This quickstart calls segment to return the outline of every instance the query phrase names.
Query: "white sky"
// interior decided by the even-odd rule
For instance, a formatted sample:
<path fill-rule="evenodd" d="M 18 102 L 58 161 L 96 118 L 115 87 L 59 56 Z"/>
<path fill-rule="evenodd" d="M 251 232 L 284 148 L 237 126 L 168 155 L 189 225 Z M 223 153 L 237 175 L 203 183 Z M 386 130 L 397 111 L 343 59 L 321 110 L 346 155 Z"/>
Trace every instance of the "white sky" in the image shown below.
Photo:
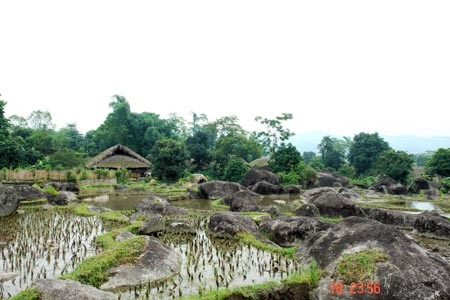
<path fill-rule="evenodd" d="M 283 112 L 293 113 L 295 118 L 288 126 L 296 133 L 318 130 L 347 135 L 364 131 L 378 131 L 383 134 L 450 135 L 449 111 L 450 85 L 450 1 L 335 1 L 211 1 L 79 1 L 0 1 L 0 98 L 7 101 L 6 115 L 28 116 L 33 109 L 49 110 L 59 128 L 74 121 L 82 132 L 98 127 L 110 111 L 108 105 L 114 93 L 126 96 L 134 112 L 156 112 L 166 117 L 170 111 L 188 117 L 190 112 L 205 113 L 212 119 L 229 114 L 238 115 L 244 128 L 255 129 L 254 117 L 258 115 L 272 117 Z"/>

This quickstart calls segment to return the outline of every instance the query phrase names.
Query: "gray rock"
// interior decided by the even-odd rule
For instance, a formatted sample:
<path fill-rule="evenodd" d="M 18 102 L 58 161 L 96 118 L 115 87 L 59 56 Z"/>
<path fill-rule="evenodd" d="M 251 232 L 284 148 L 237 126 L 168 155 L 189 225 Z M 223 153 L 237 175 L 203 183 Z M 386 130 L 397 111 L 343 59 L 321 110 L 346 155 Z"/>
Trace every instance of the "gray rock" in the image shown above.
<path fill-rule="evenodd" d="M 258 231 L 258 227 L 254 221 L 250 217 L 231 212 L 218 212 L 213 215 L 210 219 L 209 225 L 209 229 L 214 232 L 220 234 L 225 234 L 233 236 L 237 234 L 242 232 L 247 233 L 255 233 Z"/>
<path fill-rule="evenodd" d="M 398 183 L 393 179 L 389 177 L 386 177 L 372 184 L 368 189 L 373 190 L 380 193 L 398 195 L 403 195 L 407 194 L 407 188 L 402 185 Z"/>
<path fill-rule="evenodd" d="M 172 206 L 167 200 L 157 196 L 150 196 L 143 199 L 140 204 L 136 206 L 137 213 L 132 216 L 132 219 L 134 219 L 138 216 L 143 215 L 159 214 L 164 215 L 185 215 L 189 212 L 187 210 L 181 207 Z"/>
<path fill-rule="evenodd" d="M 273 219 L 264 219 L 260 225 L 260 230 L 270 235 L 272 241 L 282 246 L 288 247 L 293 245 L 319 231 L 327 230 L 332 225 L 320 221 L 315 218 L 305 217 L 302 216 L 294 217 L 281 216 Z"/>
<path fill-rule="evenodd" d="M 327 277 L 321 280 L 318 286 L 313 292 L 313 299 L 395 299 L 401 300 L 405 299 L 450 299 L 450 264 L 438 255 L 429 253 L 418 245 L 414 240 L 397 229 L 372 220 L 356 217 L 349 217 L 328 230 L 315 234 L 300 244 L 297 249 L 296 256 L 302 267 L 308 266 L 311 261 L 315 260 L 320 268 L 324 270 Z M 388 258 L 386 262 L 378 263 L 374 281 L 381 282 L 381 295 L 364 294 L 364 298 L 359 295 L 353 295 L 349 293 L 349 286 L 344 287 L 344 292 L 343 296 L 331 295 L 330 282 L 339 280 L 336 270 L 337 265 L 344 254 L 356 252 L 372 248 L 380 249 L 387 254 Z"/>
<path fill-rule="evenodd" d="M 424 194 L 427 200 L 433 200 L 441 195 L 440 191 L 439 190 L 434 188 L 431 188 L 427 190 L 424 190 Z"/>
<path fill-rule="evenodd" d="M 360 216 L 364 216 L 364 212 L 351 200 L 345 196 L 335 191 L 327 191 L 329 192 L 324 192 L 319 195 L 314 195 L 314 197 L 308 199 L 308 203 L 313 204 L 316 206 L 322 216 L 335 218 L 337 217 Z"/>
<path fill-rule="evenodd" d="M 320 215 L 320 213 L 316 206 L 313 204 L 306 203 L 308 204 L 303 204 L 302 206 L 295 210 L 294 214 L 298 216 L 315 217 L 319 217 Z"/>
<path fill-rule="evenodd" d="M 192 226 L 188 224 L 183 221 L 175 221 L 177 220 L 173 221 L 166 227 L 166 231 L 177 233 L 186 233 L 195 234 L 196 232 L 196 231 Z"/>
<path fill-rule="evenodd" d="M 49 194 L 43 192 L 29 185 L 23 184 L 9 184 L 7 185 L 1 185 L 1 186 L 10 188 L 17 194 L 18 198 L 20 201 L 25 200 L 35 200 L 45 198 L 50 200 L 53 196 Z"/>
<path fill-rule="evenodd" d="M 106 292 L 93 287 L 89 285 L 84 285 L 76 281 L 70 280 L 48 279 L 43 279 L 37 281 L 34 286 L 38 290 L 41 295 L 40 299 L 45 300 L 62 300 L 60 299 L 69 300 L 116 300 L 117 296 L 110 292 Z"/>
<path fill-rule="evenodd" d="M 199 188 L 200 197 L 205 199 L 209 199 L 222 198 L 233 194 L 239 191 L 249 190 L 243 186 L 237 183 L 224 181 L 216 181 L 212 182 L 200 183 Z"/>
<path fill-rule="evenodd" d="M 408 192 L 406 187 L 401 184 L 397 183 L 398 184 L 394 184 L 387 186 L 387 191 L 389 194 L 396 195 L 406 195 Z"/>
<path fill-rule="evenodd" d="M 234 200 L 238 199 L 242 199 L 251 201 L 258 200 L 262 199 L 262 196 L 249 190 L 242 190 L 244 191 L 239 191 L 227 196 L 222 199 L 222 202 L 226 205 L 231 205 Z"/>
<path fill-rule="evenodd" d="M 416 194 L 420 192 L 422 190 L 426 190 L 430 189 L 430 186 L 427 180 L 423 178 L 415 178 L 413 182 L 408 189 L 409 192 L 412 193 Z"/>
<path fill-rule="evenodd" d="M 267 182 L 258 182 L 253 186 L 251 190 L 256 193 L 262 195 L 282 194 L 286 193 L 283 187 L 279 185 L 275 185 Z"/>
<path fill-rule="evenodd" d="M 78 199 L 75 193 L 67 191 L 62 191 L 50 202 L 57 205 L 67 205 L 69 202 L 78 200 Z"/>
<path fill-rule="evenodd" d="M 12 273 L 0 273 L 0 283 L 2 283 L 13 279 L 20 275 L 20 273 L 16 272 Z"/>
<path fill-rule="evenodd" d="M 142 234 L 154 234 L 158 232 L 161 232 L 165 230 L 165 223 L 164 219 L 161 215 L 157 214 L 153 214 L 155 215 L 148 215 L 146 220 L 140 228 L 139 231 Z"/>
<path fill-rule="evenodd" d="M 314 185 L 315 188 L 326 187 L 340 187 L 348 185 L 348 179 L 344 176 L 343 176 L 336 174 L 331 173 L 329 172 L 321 171 L 317 173 L 317 177 L 315 182 Z"/>
<path fill-rule="evenodd" d="M 108 208 L 104 207 L 97 206 L 93 205 L 89 205 L 88 208 L 89 211 L 95 213 L 102 213 L 111 212 L 112 210 Z"/>
<path fill-rule="evenodd" d="M 260 207 L 256 204 L 255 198 L 252 194 L 246 191 L 242 192 L 239 192 L 235 193 L 231 196 L 228 197 L 231 198 L 231 202 L 230 201 L 230 199 L 226 199 L 226 203 L 227 202 L 230 202 L 230 207 L 230 211 L 240 212 L 251 211 L 260 211 Z"/>
<path fill-rule="evenodd" d="M 329 192 L 337 192 L 336 188 L 328 187 L 324 187 L 320 188 L 316 188 L 305 191 L 301 196 L 304 200 L 311 202 L 313 201 L 324 193 Z"/>
<path fill-rule="evenodd" d="M 120 266 L 109 271 L 110 276 L 107 282 L 102 285 L 100 289 L 107 290 L 117 290 L 123 288 L 167 280 L 180 272 L 182 260 L 181 259 L 181 255 L 154 237 L 146 237 L 146 243 L 143 254 L 134 263 Z"/>
<path fill-rule="evenodd" d="M 266 182 L 275 185 L 279 185 L 280 183 L 280 176 L 269 171 L 251 168 L 244 177 L 241 182 L 241 185 L 248 187 L 252 186 L 260 182 Z"/>
<path fill-rule="evenodd" d="M 409 213 L 391 210 L 376 208 L 365 208 L 363 209 L 366 214 L 367 218 L 375 220 L 388 225 L 393 225 L 401 227 L 413 227 L 418 215 Z"/>
<path fill-rule="evenodd" d="M 413 227 L 418 231 L 422 233 L 429 233 L 437 236 L 450 238 L 450 221 L 447 217 L 441 216 L 436 212 L 425 212 L 418 215 L 414 223 Z"/>
<path fill-rule="evenodd" d="M 192 174 L 190 177 L 190 182 L 192 183 L 199 184 L 203 183 L 208 182 L 208 179 L 202 174 Z"/>
<path fill-rule="evenodd" d="M 78 194 L 80 190 L 76 183 L 70 182 L 48 182 L 43 186 L 50 186 L 54 187 L 57 191 L 67 191 L 72 192 L 76 194 Z"/>
<path fill-rule="evenodd" d="M 300 194 L 301 190 L 299 186 L 291 185 L 285 187 L 285 192 L 290 195 L 296 195 Z"/>
<path fill-rule="evenodd" d="M 347 188 L 343 187 L 345 188 L 340 188 L 338 192 L 342 195 L 353 201 L 363 201 L 364 199 L 358 192 L 352 189 Z"/>
<path fill-rule="evenodd" d="M 116 236 L 115 241 L 118 242 L 119 242 L 130 239 L 131 238 L 136 236 L 130 232 L 126 231 L 120 233 Z"/>
<path fill-rule="evenodd" d="M 16 211 L 20 203 L 19 197 L 18 196 L 14 191 L 14 190 L 8 187 L 1 185 L 0 186 L 0 217 L 4 217 L 10 215 Z"/>

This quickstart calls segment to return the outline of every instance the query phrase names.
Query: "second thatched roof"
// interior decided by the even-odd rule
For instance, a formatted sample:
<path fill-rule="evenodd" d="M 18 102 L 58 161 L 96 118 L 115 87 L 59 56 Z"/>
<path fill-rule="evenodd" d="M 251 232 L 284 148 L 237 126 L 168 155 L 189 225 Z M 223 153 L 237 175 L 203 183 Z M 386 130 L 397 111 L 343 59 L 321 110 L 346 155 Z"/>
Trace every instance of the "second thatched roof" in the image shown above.
<path fill-rule="evenodd" d="M 125 146 L 119 144 L 105 150 L 94 157 L 86 164 L 86 168 L 100 168 L 117 169 L 122 168 L 132 169 L 151 168 L 151 163 L 147 160 L 129 148 Z"/>

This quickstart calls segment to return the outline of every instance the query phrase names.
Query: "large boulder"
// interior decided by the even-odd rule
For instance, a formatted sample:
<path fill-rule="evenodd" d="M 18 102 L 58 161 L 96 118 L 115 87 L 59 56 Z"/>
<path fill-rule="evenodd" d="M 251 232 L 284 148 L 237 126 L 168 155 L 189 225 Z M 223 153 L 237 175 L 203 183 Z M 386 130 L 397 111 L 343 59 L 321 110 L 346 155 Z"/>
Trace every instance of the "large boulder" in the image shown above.
<path fill-rule="evenodd" d="M 241 182 L 241 185 L 248 187 L 252 186 L 260 182 L 264 181 L 271 184 L 278 185 L 280 184 L 280 176 L 269 171 L 256 169 L 250 169 L 244 177 Z"/>
<path fill-rule="evenodd" d="M 241 199 L 247 200 L 250 201 L 258 200 L 262 199 L 262 196 L 249 190 L 242 190 L 244 191 L 239 191 L 230 195 L 227 196 L 222 199 L 222 202 L 227 205 L 231 205 L 231 204 L 234 200 Z"/>
<path fill-rule="evenodd" d="M 58 191 L 67 191 L 72 192 L 78 194 L 80 190 L 76 183 L 72 182 L 48 182 L 44 184 L 44 188 L 46 186 L 51 186 L 57 190 Z"/>
<path fill-rule="evenodd" d="M 107 290 L 115 290 L 126 287 L 135 286 L 156 282 L 160 282 L 168 279 L 180 272 L 181 264 L 182 262 L 181 255 L 154 237 L 148 237 L 147 235 L 143 254 L 135 262 L 114 268 L 109 271 L 110 276 L 107 282 L 102 285 L 100 289 Z"/>
<path fill-rule="evenodd" d="M 2 186 L 10 187 L 18 196 L 20 201 L 25 200 L 35 200 L 45 198 L 50 200 L 53 196 L 49 194 L 45 193 L 40 190 L 33 187 L 29 185 L 23 184 L 13 184 L 9 185 L 4 185 Z"/>
<path fill-rule="evenodd" d="M 343 187 L 344 188 L 340 188 L 338 192 L 342 195 L 353 201 L 363 201 L 364 199 L 358 192 L 352 189 L 347 188 Z"/>
<path fill-rule="evenodd" d="M 418 232 L 425 233 L 429 233 L 437 236 L 450 238 L 450 220 L 446 217 L 440 215 L 436 212 L 425 212 L 418 215 L 417 216 L 413 226 Z"/>
<path fill-rule="evenodd" d="M 427 200 L 433 200 L 441 195 L 441 193 L 438 189 L 434 188 L 431 188 L 427 190 L 424 190 L 424 195 Z"/>
<path fill-rule="evenodd" d="M 41 300 L 58 300 L 62 299 L 69 300 L 114 300 L 118 298 L 114 293 L 103 291 L 89 285 L 84 285 L 76 281 L 71 280 L 49 279 L 42 279 L 35 282 L 34 287 L 39 292 Z"/>
<path fill-rule="evenodd" d="M 397 184 L 397 182 L 393 179 L 389 177 L 386 177 L 372 184 L 369 188 L 369 190 L 373 190 L 380 193 L 388 193 L 388 188 L 389 186 Z"/>
<path fill-rule="evenodd" d="M 365 215 L 361 208 L 360 208 L 350 199 L 334 190 L 332 191 L 325 191 L 319 194 L 315 195 L 307 200 L 307 202 L 316 206 L 322 216 L 335 218 L 338 217 L 361 216 Z"/>
<path fill-rule="evenodd" d="M 285 192 L 284 188 L 283 187 L 279 185 L 275 185 L 267 182 L 258 182 L 250 189 L 254 192 L 261 195 L 263 195 L 284 194 Z"/>
<path fill-rule="evenodd" d="M 199 184 L 203 183 L 208 182 L 208 179 L 202 174 L 192 174 L 190 177 L 190 182 L 195 184 Z"/>
<path fill-rule="evenodd" d="M 292 185 L 290 185 L 285 187 L 285 192 L 290 195 L 296 195 L 300 194 L 301 191 L 300 186 Z"/>
<path fill-rule="evenodd" d="M 314 184 L 314 187 L 318 188 L 319 187 L 338 187 L 347 186 L 348 184 L 348 179 L 344 176 L 323 171 L 321 171 L 317 173 L 317 175 L 316 180 Z"/>
<path fill-rule="evenodd" d="M 366 214 L 367 218 L 375 220 L 388 225 L 393 225 L 401 227 L 413 227 L 418 215 L 405 212 L 398 211 L 378 208 L 365 208 L 363 209 Z"/>
<path fill-rule="evenodd" d="M 225 197 L 234 194 L 235 192 L 247 190 L 245 187 L 237 183 L 224 181 L 216 181 L 212 182 L 208 182 L 200 184 L 199 187 L 200 197 L 206 199 L 212 199 Z"/>
<path fill-rule="evenodd" d="M 304 204 L 300 207 L 294 211 L 294 214 L 298 216 L 315 217 L 319 217 L 320 215 L 320 213 L 316 206 L 313 204 L 306 203 L 308 204 Z"/>
<path fill-rule="evenodd" d="M 20 203 L 19 198 L 19 197 L 11 188 L 1 185 L 0 186 L 0 217 L 4 217 L 10 215 L 16 211 Z"/>
<path fill-rule="evenodd" d="M 159 214 L 155 214 L 153 215 L 148 215 L 145 221 L 142 225 L 139 230 L 140 233 L 148 235 L 153 234 L 164 231 L 165 229 L 165 222 L 163 217 Z"/>
<path fill-rule="evenodd" d="M 231 201 L 230 206 L 230 211 L 239 212 L 259 211 L 261 209 L 260 208 L 257 204 L 254 198 L 250 197 L 236 197 Z"/>
<path fill-rule="evenodd" d="M 307 239 L 299 245 L 295 254 L 302 267 L 307 267 L 313 260 L 325 271 L 326 277 L 321 279 L 317 288 L 313 290 L 313 299 L 395 299 L 450 299 L 450 264 L 438 255 L 429 253 L 418 245 L 414 240 L 399 230 L 375 221 L 357 217 L 349 217 L 328 230 L 316 234 Z M 352 254 L 369 249 L 374 249 L 382 252 L 385 257 L 375 264 L 375 269 L 367 274 L 370 278 L 363 278 L 351 281 L 380 282 L 381 294 L 371 294 L 367 293 L 363 295 L 351 294 L 349 284 L 345 284 L 343 295 L 332 295 L 330 286 L 332 282 L 337 282 L 343 279 L 337 267 L 345 254 Z M 354 272 L 353 276 L 357 276 L 358 272 Z"/>
<path fill-rule="evenodd" d="M 324 187 L 322 188 L 315 188 L 305 191 L 302 195 L 301 193 L 301 198 L 309 202 L 311 202 L 313 201 L 324 193 L 329 192 L 336 192 L 336 189 L 334 188 L 328 187 Z"/>
<path fill-rule="evenodd" d="M 300 216 L 292 217 L 281 216 L 274 219 L 269 218 L 263 219 L 260 225 L 260 231 L 261 231 L 270 235 L 272 241 L 282 246 L 288 247 L 293 245 L 319 231 L 328 229 L 331 225 L 320 221 L 315 218 L 305 217 Z"/>
<path fill-rule="evenodd" d="M 78 199 L 75 193 L 67 191 L 60 191 L 57 196 L 51 200 L 50 200 L 52 204 L 61 205 L 67 205 L 69 202 L 78 200 Z"/>
<path fill-rule="evenodd" d="M 427 180 L 423 178 L 415 178 L 413 181 L 413 182 L 408 189 L 409 192 L 414 194 L 418 193 L 422 190 L 426 190 L 430 189 L 430 186 Z"/>
<path fill-rule="evenodd" d="M 408 193 L 407 189 L 404 185 L 397 183 L 398 184 L 394 184 L 387 186 L 387 193 L 393 195 L 405 195 Z"/>
<path fill-rule="evenodd" d="M 219 234 L 223 234 L 227 235 L 234 236 L 239 233 L 250 233 L 255 234 L 258 230 L 258 226 L 250 217 L 242 215 L 238 213 L 230 212 L 218 212 L 213 215 L 210 219 L 209 224 L 209 229 L 213 232 Z"/>
<path fill-rule="evenodd" d="M 170 215 L 185 215 L 189 212 L 187 210 L 181 207 L 173 206 L 165 199 L 157 196 L 150 196 L 145 198 L 138 204 L 136 208 L 137 212 L 132 216 L 132 219 L 136 219 L 136 217 L 144 215 L 145 216 L 153 214 Z"/>

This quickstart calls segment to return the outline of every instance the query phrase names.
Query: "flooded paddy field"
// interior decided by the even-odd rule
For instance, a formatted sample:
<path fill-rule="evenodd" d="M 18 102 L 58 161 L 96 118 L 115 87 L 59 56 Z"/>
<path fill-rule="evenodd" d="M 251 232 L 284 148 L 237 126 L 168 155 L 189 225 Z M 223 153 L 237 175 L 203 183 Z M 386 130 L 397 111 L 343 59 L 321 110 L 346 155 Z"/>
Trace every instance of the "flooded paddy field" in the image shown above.
<path fill-rule="evenodd" d="M 56 278 L 61 275 L 72 271 L 77 264 L 86 258 L 95 254 L 96 250 L 95 238 L 104 231 L 101 220 L 97 217 L 82 217 L 76 216 L 66 211 L 52 211 L 37 210 L 31 212 L 27 211 L 19 215 L 15 215 L 0 219 L 0 228 L 4 229 L 0 235 L 0 241 L 2 236 L 8 241 L 0 243 L 0 273 L 12 273 L 13 279 L 0 283 L 0 299 L 7 298 L 28 287 L 37 279 L 48 278 Z"/>

